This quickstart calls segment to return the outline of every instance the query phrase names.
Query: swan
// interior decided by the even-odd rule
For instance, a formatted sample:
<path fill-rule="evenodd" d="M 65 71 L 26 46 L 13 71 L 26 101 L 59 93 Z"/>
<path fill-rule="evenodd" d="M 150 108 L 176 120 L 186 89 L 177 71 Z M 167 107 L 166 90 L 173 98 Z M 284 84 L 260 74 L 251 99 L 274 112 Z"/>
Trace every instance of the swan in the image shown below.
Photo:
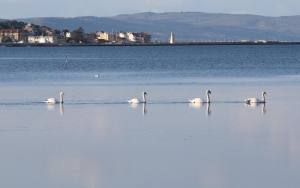
<path fill-rule="evenodd" d="M 266 95 L 266 92 L 262 92 L 262 100 L 260 100 L 256 98 L 249 98 L 244 101 L 247 103 L 265 103 L 265 96 L 263 95 Z"/>
<path fill-rule="evenodd" d="M 47 99 L 43 102 L 50 104 L 58 103 L 58 100 L 54 98 L 49 98 Z M 59 103 L 63 103 L 63 98 L 64 92 L 60 92 L 60 99 Z"/>
<path fill-rule="evenodd" d="M 98 78 L 99 76 L 99 74 L 95 74 L 95 77 Z"/>
<path fill-rule="evenodd" d="M 126 101 L 129 103 L 137 104 L 140 103 L 146 103 L 146 99 L 145 95 L 147 95 L 147 93 L 146 92 L 142 92 L 143 100 L 143 101 L 138 100 L 140 99 L 134 98 L 133 99 Z"/>
<path fill-rule="evenodd" d="M 211 94 L 211 91 L 209 90 L 206 91 L 207 101 L 205 101 L 200 98 L 196 98 L 191 100 L 190 99 L 188 100 L 192 103 L 210 103 L 210 99 L 209 94 Z"/>

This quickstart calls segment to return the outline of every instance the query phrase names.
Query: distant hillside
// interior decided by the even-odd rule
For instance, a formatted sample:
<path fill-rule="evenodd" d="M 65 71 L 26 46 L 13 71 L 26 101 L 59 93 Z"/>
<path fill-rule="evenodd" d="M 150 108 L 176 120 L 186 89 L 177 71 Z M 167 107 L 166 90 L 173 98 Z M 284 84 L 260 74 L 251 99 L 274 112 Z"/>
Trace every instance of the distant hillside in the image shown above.
<path fill-rule="evenodd" d="M 71 30 L 77 29 L 80 26 L 87 32 L 102 30 L 110 32 L 113 31 L 142 31 L 150 33 L 152 37 L 159 39 L 164 38 L 168 39 L 170 36 L 170 32 L 174 31 L 176 40 L 186 39 L 201 40 L 207 41 L 208 40 L 235 40 L 246 39 L 255 40 L 260 39 L 286 41 L 300 41 L 300 16 L 269 17 L 253 15 L 221 14 L 216 14 L 196 12 L 153 13 L 149 12 L 144 13 L 130 14 L 109 17 L 86 17 L 64 18 L 38 18 L 16 19 L 20 21 L 29 22 L 39 25 L 44 25 L 53 29 L 57 29 L 61 30 L 65 28 Z"/>

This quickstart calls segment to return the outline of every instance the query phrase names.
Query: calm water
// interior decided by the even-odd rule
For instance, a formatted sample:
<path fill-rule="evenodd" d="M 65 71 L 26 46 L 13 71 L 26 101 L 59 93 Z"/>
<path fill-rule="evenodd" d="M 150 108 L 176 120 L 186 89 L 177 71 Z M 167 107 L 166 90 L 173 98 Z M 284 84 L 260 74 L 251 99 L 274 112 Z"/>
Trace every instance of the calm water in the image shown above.
<path fill-rule="evenodd" d="M 0 54 L 0 169 L 1 187 L 51 187 L 93 188 L 104 187 L 108 188 L 129 187 L 223 187 L 227 188 L 238 187 L 298 187 L 300 180 L 300 129 L 299 122 L 300 102 L 299 97 L 300 87 L 300 46 L 296 45 L 268 46 L 221 46 L 109 47 L 0 47 Z M 190 105 L 188 99 L 200 97 L 205 99 L 205 92 L 208 88 L 212 92 L 210 105 Z M 249 97 L 261 98 L 261 91 L 267 92 L 265 105 L 245 105 L 243 101 Z M 130 105 L 125 101 L 134 97 L 140 98 L 143 91 L 147 92 L 147 105 Z M 53 97 L 58 98 L 61 91 L 65 93 L 64 104 L 47 105 L 42 102 L 45 98 Z M 100 74 L 99 78 L 95 78 L 94 74 Z M 66 68 L 66 58 L 69 64 Z"/>

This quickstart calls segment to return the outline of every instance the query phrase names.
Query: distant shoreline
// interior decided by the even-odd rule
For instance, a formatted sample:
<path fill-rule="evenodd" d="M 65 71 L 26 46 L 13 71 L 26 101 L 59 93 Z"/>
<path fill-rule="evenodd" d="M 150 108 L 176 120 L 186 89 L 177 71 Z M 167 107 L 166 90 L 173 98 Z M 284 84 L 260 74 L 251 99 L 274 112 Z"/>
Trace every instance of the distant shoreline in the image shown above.
<path fill-rule="evenodd" d="M 183 46 L 204 45 L 299 45 L 300 43 L 300 42 L 274 42 L 269 42 L 264 43 L 260 42 L 258 43 L 252 42 L 196 42 L 176 43 L 172 44 L 168 43 L 159 43 L 139 44 L 98 44 L 78 43 L 66 43 L 62 44 L 54 43 L 0 43 L 1 48 L 2 47 L 59 47 L 61 46 L 66 47 L 70 47 L 91 46 Z"/>

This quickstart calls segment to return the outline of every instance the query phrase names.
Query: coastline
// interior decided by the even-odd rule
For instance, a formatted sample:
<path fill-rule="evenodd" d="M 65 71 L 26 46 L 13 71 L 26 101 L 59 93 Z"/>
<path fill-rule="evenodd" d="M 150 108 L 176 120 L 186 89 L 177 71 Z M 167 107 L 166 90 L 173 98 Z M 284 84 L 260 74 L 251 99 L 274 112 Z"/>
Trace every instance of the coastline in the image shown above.
<path fill-rule="evenodd" d="M 100 44 L 80 43 L 0 43 L 1 48 L 2 47 L 40 47 L 47 46 L 45 47 L 66 46 L 72 47 L 85 46 L 181 46 L 202 45 L 299 45 L 300 43 L 300 42 L 287 42 L 269 41 L 265 43 L 258 42 L 260 43 L 250 42 L 196 42 L 176 43 L 171 44 L 169 43 L 147 43 L 143 44 L 139 43 L 119 44 L 103 44 L 105 43 Z"/>

